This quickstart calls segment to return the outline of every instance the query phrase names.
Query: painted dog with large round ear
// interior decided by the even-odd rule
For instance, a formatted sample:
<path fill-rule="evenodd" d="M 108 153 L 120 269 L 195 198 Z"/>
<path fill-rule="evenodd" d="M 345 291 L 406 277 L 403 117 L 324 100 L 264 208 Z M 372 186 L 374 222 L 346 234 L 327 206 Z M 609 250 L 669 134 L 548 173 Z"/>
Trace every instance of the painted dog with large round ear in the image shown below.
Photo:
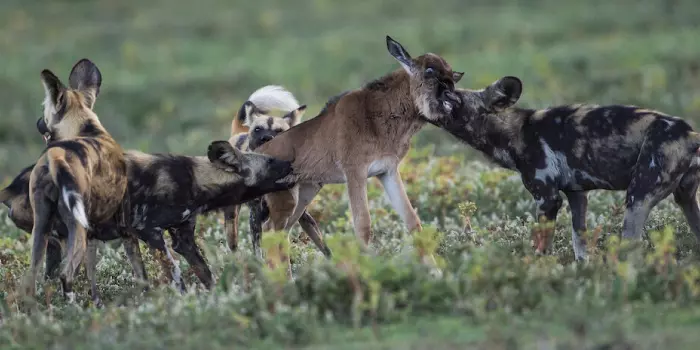
<path fill-rule="evenodd" d="M 587 191 L 598 189 L 626 191 L 626 210 L 622 233 L 623 238 L 641 239 L 645 223 L 652 208 L 671 193 L 682 210 L 691 229 L 700 241 L 700 209 L 696 200 L 696 194 L 700 181 L 700 135 L 686 122 L 680 118 L 657 111 L 630 105 L 603 105 L 581 104 L 554 106 L 540 110 L 514 107 L 522 92 L 522 83 L 517 77 L 505 77 L 480 90 L 457 90 L 461 104 L 450 113 L 430 121 L 483 153 L 502 167 L 518 171 L 525 186 L 537 203 L 537 218 L 553 222 L 563 203 L 559 190 L 565 193 L 572 212 L 572 244 L 576 259 L 586 258 L 586 242 L 582 234 L 586 229 Z M 538 252 L 550 250 L 551 234 L 536 243 Z"/>
<path fill-rule="evenodd" d="M 126 165 L 122 149 L 103 126 L 93 110 L 102 82 L 102 76 L 96 65 L 87 59 L 82 59 L 75 64 L 69 76 L 69 85 L 65 86 L 55 74 L 48 70 L 41 71 L 41 80 L 45 89 L 44 114 L 39 123 L 47 130 L 45 138 L 50 141 L 34 167 L 30 176 L 30 201 L 33 212 L 33 244 L 31 262 L 31 279 L 27 284 L 27 293 L 34 296 L 38 268 L 45 255 L 52 219 L 55 214 L 67 229 L 67 252 L 66 263 L 61 274 L 65 280 L 64 292 L 69 301 L 75 300 L 72 285 L 75 272 L 83 259 L 87 248 L 87 231 L 90 226 L 98 225 L 111 220 L 121 205 L 126 189 Z"/>
<path fill-rule="evenodd" d="M 232 123 L 231 137 L 228 141 L 239 150 L 253 151 L 258 147 L 299 123 L 306 110 L 306 105 L 300 105 L 292 93 L 281 86 L 267 85 L 255 90 L 242 105 Z M 224 209 L 225 227 L 229 248 L 233 251 L 237 251 L 238 228 L 240 205 L 235 205 Z M 321 232 L 315 220 L 308 212 L 304 210 L 298 221 L 302 228 L 315 244 L 326 256 L 330 256 L 330 250 L 320 236 L 315 235 Z M 267 210 L 265 203 L 259 200 L 253 200 L 249 205 L 262 205 Z M 274 116 L 269 113 L 280 110 L 284 114 L 280 116 Z M 260 237 L 254 236 L 252 242 L 260 242 Z M 260 231 L 254 230 L 254 234 Z"/>

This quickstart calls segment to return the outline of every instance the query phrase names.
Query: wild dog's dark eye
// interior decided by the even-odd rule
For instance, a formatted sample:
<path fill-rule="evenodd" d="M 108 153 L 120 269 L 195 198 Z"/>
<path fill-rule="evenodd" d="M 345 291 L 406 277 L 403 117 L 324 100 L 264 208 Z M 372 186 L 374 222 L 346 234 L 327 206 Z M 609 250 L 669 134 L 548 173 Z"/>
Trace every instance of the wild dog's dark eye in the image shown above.
<path fill-rule="evenodd" d="M 425 75 L 428 75 L 429 76 L 434 74 L 435 72 L 435 70 L 433 68 L 429 67 L 425 69 Z"/>
<path fill-rule="evenodd" d="M 256 132 L 261 132 L 262 130 L 262 128 L 260 127 L 255 127 L 253 131 Z"/>

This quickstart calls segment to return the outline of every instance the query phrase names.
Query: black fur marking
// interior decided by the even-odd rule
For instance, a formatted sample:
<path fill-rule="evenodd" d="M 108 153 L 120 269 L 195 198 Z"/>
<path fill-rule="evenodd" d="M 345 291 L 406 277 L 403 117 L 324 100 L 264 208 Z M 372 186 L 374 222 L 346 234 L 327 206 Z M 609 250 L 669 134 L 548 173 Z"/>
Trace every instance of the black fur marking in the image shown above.
<path fill-rule="evenodd" d="M 28 196 L 28 191 L 29 175 L 34 168 L 34 164 L 33 164 L 21 170 L 21 171 L 12 181 L 5 189 L 6 190 L 15 195 L 24 192 L 22 191 L 27 191 Z"/>
<path fill-rule="evenodd" d="M 274 119 L 272 117 L 268 117 L 267 122 L 268 129 L 271 129 L 274 122 Z"/>
<path fill-rule="evenodd" d="M 86 123 L 82 125 L 79 135 L 83 137 L 97 137 L 102 135 L 103 133 L 100 129 L 99 130 L 93 122 L 94 121 L 87 121 Z"/>
<path fill-rule="evenodd" d="M 245 122 L 246 118 L 246 107 L 254 104 L 251 103 L 253 102 L 247 101 L 246 102 L 242 104 L 238 112 L 237 117 L 241 122 Z"/>

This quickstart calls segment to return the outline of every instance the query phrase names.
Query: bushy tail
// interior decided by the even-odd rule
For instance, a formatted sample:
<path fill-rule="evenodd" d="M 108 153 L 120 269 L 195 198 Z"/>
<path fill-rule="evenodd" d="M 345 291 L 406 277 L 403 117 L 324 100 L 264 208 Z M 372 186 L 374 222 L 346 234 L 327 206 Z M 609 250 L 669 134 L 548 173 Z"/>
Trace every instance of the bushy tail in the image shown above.
<path fill-rule="evenodd" d="M 286 113 L 294 110 L 300 107 L 300 105 L 292 93 L 285 89 L 284 87 L 275 85 L 268 85 L 260 88 L 251 94 L 247 100 L 251 102 L 260 110 L 267 112 L 274 110 L 278 110 Z"/>
<path fill-rule="evenodd" d="M 77 222 L 86 229 L 89 229 L 89 222 L 87 217 L 83 198 L 80 192 L 76 179 L 67 162 L 63 159 L 50 159 L 50 169 L 55 185 L 60 189 L 61 197 L 64 203 L 73 215 Z"/>

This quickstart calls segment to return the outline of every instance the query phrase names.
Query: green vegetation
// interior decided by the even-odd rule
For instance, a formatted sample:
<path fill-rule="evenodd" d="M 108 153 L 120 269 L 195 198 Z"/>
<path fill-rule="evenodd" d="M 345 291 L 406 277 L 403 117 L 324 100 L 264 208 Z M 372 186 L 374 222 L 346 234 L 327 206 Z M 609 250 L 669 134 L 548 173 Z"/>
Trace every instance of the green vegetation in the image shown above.
<path fill-rule="evenodd" d="M 597 245 L 591 248 L 592 261 L 585 264 L 574 263 L 570 240 L 570 215 L 565 209 L 557 222 L 553 256 L 535 257 L 530 242 L 534 224 L 530 211 L 534 204 L 512 173 L 451 157 L 434 157 L 431 148 L 415 148 L 403 165 L 402 172 L 427 176 L 407 176 L 407 189 L 425 224 L 424 232 L 408 235 L 396 214 L 387 210 L 389 206 L 376 179 L 370 181 L 369 196 L 375 234 L 372 245 L 376 255 L 359 254 L 349 220 L 348 200 L 343 185 L 327 186 L 308 210 L 321 224 L 334 257 L 328 261 L 296 227 L 289 246 L 296 281 L 286 282 L 284 264 L 272 269 L 254 259 L 247 233 L 247 220 L 242 220 L 242 251 L 233 254 L 227 249 L 220 214 L 202 218 L 196 235 L 219 282 L 211 293 L 203 290 L 183 259 L 178 259 L 191 289 L 184 297 L 168 286 L 153 256 L 144 247 L 149 275 L 156 287 L 144 295 L 135 283 L 122 249 L 115 241 L 101 248 L 98 279 L 107 307 L 99 311 L 91 306 L 84 271 L 78 281 L 80 307 L 64 305 L 56 281 L 42 285 L 36 302 L 21 299 L 20 279 L 27 270 L 30 251 L 29 238 L 5 219 L 0 229 L 10 234 L 0 240 L 0 286 L 4 324 L 0 328 L 0 347 L 29 349 L 60 348 L 83 349 L 114 349 L 151 347 L 174 349 L 196 348 L 206 343 L 207 348 L 305 346 L 321 348 L 340 343 L 347 349 L 382 348 L 450 349 L 477 346 L 484 348 L 536 347 L 543 342 L 564 346 L 626 344 L 645 349 L 664 347 L 689 348 L 700 339 L 691 329 L 700 325 L 700 272 L 695 239 L 672 201 L 664 201 L 654 210 L 648 223 L 649 237 L 643 245 L 620 244 L 618 237 L 622 220 L 622 193 L 599 192 L 591 195 L 588 220 Z M 285 234 L 266 233 L 262 248 L 278 247 Z M 439 271 L 422 263 L 417 253 L 436 253 Z M 268 250 L 266 256 L 274 260 L 280 253 Z M 447 203 L 443 198 L 460 198 Z"/>
<path fill-rule="evenodd" d="M 588 225 L 597 243 L 587 264 L 574 263 L 570 240 L 571 215 L 563 209 L 556 224 L 553 256 L 535 257 L 531 247 L 533 201 L 513 172 L 495 169 L 478 161 L 474 152 L 435 128 L 427 127 L 415 139 L 415 146 L 402 166 L 402 178 L 426 230 L 410 236 L 386 200 L 376 180 L 370 180 L 369 197 L 374 229 L 373 255 L 357 254 L 344 185 L 327 186 L 309 208 L 324 232 L 335 257 L 328 262 L 295 227 L 290 246 L 296 280 L 290 283 L 252 257 L 245 208 L 242 212 L 240 253 L 228 252 L 220 214 L 201 218 L 196 235 L 218 281 L 215 291 L 203 291 L 183 259 L 178 258 L 191 290 L 182 297 L 168 285 L 153 256 L 143 248 L 153 289 L 142 295 L 118 241 L 101 246 L 98 278 L 106 307 L 100 311 L 89 305 L 88 285 L 82 270 L 77 286 L 79 307 L 65 305 L 55 281 L 39 286 L 37 300 L 21 300 L 20 282 L 29 265 L 29 236 L 15 228 L 0 208 L 0 349 L 256 348 L 421 349 L 659 348 L 694 349 L 700 339 L 700 270 L 696 241 L 675 205 L 667 199 L 651 213 L 644 245 L 619 245 L 623 208 L 623 193 L 598 192 L 590 195 Z M 399 67 L 384 48 L 384 34 L 393 35 L 415 56 L 427 50 L 442 54 L 458 70 L 466 71 L 461 87 L 480 88 L 505 75 L 518 75 L 526 85 L 520 104 L 536 107 L 568 102 L 629 103 L 680 115 L 697 124 L 700 113 L 700 9 L 695 0 L 580 1 L 540 0 L 339 2 L 327 0 L 297 1 L 152 0 L 40 1 L 3 0 L 0 4 L 0 182 L 6 181 L 39 156 L 43 143 L 35 129 L 43 93 L 39 79 L 40 69 L 49 68 L 65 79 L 72 64 L 81 57 L 91 57 L 103 71 L 104 83 L 96 108 L 104 124 L 126 148 L 201 155 L 212 140 L 227 138 L 232 116 L 252 90 L 267 84 L 283 84 L 315 113 L 329 97 Z M 434 251 L 442 273 L 420 263 L 416 253 Z M 266 247 L 284 237 L 265 234 Z"/>

